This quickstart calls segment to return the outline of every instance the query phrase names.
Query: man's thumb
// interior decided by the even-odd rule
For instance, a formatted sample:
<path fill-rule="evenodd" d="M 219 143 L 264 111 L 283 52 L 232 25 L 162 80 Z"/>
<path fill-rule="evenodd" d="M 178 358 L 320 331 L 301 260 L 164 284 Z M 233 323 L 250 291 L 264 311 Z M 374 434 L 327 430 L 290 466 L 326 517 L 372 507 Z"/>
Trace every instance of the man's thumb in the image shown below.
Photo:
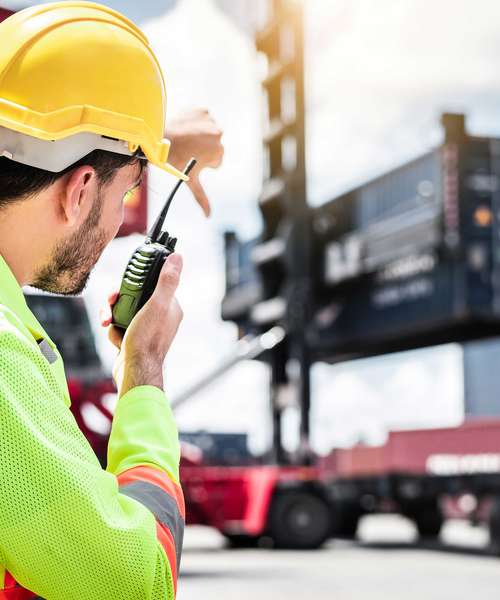
<path fill-rule="evenodd" d="M 209 200 L 198 178 L 197 174 L 195 175 L 190 175 L 190 179 L 188 184 L 196 200 L 201 207 L 206 217 L 210 217 L 211 210 Z"/>
<path fill-rule="evenodd" d="M 175 253 L 168 256 L 163 266 L 155 289 L 152 297 L 159 301 L 164 305 L 169 304 L 175 294 L 179 281 L 180 275 L 182 270 L 183 262 L 182 258 L 180 254 Z"/>

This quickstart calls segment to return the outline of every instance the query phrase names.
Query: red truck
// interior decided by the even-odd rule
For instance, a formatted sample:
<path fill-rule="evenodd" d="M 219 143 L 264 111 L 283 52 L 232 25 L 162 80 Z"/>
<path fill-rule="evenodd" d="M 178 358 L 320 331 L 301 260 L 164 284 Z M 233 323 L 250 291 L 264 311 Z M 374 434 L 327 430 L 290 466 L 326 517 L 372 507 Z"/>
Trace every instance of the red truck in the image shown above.
<path fill-rule="evenodd" d="M 274 547 L 308 549 L 317 548 L 331 536 L 332 508 L 327 495 L 327 488 L 321 480 L 319 470 L 314 467 L 288 467 L 268 465 L 242 466 L 205 466 L 201 463 L 190 463 L 184 459 L 181 464 L 181 479 L 186 499 L 188 524 L 209 525 L 219 530 L 233 547 L 253 546 L 266 539 L 273 543 Z"/>
<path fill-rule="evenodd" d="M 188 518 L 190 523 L 210 525 L 220 530 L 233 545 L 250 545 L 262 537 L 270 538 L 277 547 L 299 548 L 315 548 L 329 537 L 355 537 L 359 522 L 364 515 L 390 512 L 401 514 L 413 520 L 421 538 L 437 538 L 445 518 L 459 518 L 488 525 L 493 550 L 500 551 L 500 418 L 469 421 L 456 428 L 391 432 L 384 446 L 372 447 L 359 446 L 349 449 L 335 449 L 329 456 L 319 459 L 314 467 L 281 467 L 260 465 L 235 467 L 204 466 L 201 455 L 193 461 L 183 460 L 182 479 L 189 507 Z"/>

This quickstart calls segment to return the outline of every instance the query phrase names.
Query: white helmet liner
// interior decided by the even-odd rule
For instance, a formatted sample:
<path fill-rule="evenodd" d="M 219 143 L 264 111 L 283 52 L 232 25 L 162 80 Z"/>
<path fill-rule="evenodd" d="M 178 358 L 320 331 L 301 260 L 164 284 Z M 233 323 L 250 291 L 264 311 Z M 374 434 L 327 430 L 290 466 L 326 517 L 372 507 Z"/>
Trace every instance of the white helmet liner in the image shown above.
<path fill-rule="evenodd" d="M 0 156 L 5 157 L 13 161 L 55 173 L 60 172 L 75 163 L 94 150 L 103 150 L 125 155 L 132 156 L 128 142 L 114 139 L 91 133 L 80 133 L 55 141 L 46 141 L 11 130 L 0 126 Z"/>

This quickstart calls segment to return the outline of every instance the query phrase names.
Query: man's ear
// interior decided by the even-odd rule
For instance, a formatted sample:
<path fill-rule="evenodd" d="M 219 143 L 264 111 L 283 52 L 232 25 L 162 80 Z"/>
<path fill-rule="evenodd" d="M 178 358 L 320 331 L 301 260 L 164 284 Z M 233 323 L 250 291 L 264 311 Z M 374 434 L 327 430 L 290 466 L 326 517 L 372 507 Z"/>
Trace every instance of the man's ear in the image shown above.
<path fill-rule="evenodd" d="M 95 170 L 91 166 L 85 165 L 71 171 L 62 179 L 61 184 L 59 200 L 61 216 L 67 226 L 74 226 L 82 222 L 89 211 L 91 205 L 94 200 L 98 182 Z"/>

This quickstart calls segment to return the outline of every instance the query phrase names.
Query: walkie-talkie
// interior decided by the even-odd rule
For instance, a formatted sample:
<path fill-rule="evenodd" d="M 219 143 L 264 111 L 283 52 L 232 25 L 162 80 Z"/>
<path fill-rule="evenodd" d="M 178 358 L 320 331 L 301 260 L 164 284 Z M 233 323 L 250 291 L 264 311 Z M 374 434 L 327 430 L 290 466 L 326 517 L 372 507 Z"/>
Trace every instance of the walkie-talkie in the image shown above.
<path fill-rule="evenodd" d="M 163 208 L 148 234 L 144 243 L 136 249 L 128 263 L 123 276 L 118 299 L 112 308 L 113 324 L 126 330 L 134 316 L 144 305 L 151 296 L 157 284 L 160 272 L 167 257 L 174 252 L 177 238 L 171 237 L 167 231 L 161 231 L 171 203 L 182 182 L 180 179 L 170 194 Z M 196 160 L 191 158 L 184 170 L 184 175 L 188 174 L 196 164 Z"/>

